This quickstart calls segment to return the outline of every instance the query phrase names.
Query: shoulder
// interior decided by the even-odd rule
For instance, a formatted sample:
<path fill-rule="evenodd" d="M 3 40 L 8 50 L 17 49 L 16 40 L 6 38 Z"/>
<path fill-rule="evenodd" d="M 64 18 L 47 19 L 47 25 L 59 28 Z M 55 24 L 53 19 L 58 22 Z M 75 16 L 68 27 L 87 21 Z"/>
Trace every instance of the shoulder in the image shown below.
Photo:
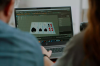
<path fill-rule="evenodd" d="M 81 32 L 73 37 L 73 38 L 70 39 L 70 42 L 74 42 L 75 44 L 79 43 L 78 44 L 83 42 L 85 31 Z"/>
<path fill-rule="evenodd" d="M 4 26 L 4 30 L 1 35 L 3 35 L 4 38 L 9 41 L 17 45 L 21 45 L 19 46 L 23 45 L 25 48 L 25 46 L 27 47 L 31 46 L 30 47 L 36 47 L 37 49 L 41 47 L 39 47 L 40 45 L 38 41 L 35 36 L 28 33 L 29 32 L 24 32 L 18 29 L 14 28 L 11 27 L 6 25 L 6 29 Z M 5 35 L 7 36 L 4 36 Z M 33 48 L 33 49 L 34 49 L 35 48 Z"/>
<path fill-rule="evenodd" d="M 68 43 L 67 42 L 66 47 L 74 47 L 72 48 L 77 47 L 83 47 L 84 37 L 85 31 L 81 32 L 70 39 Z"/>
<path fill-rule="evenodd" d="M 14 31 L 12 33 L 14 34 L 12 35 L 15 39 L 20 41 L 25 44 L 25 43 L 29 45 L 37 47 L 40 46 L 40 45 L 36 37 L 35 36 L 30 34 L 31 33 L 20 31 L 22 30 L 16 29 L 11 30 Z"/>
<path fill-rule="evenodd" d="M 65 56 L 69 55 L 73 55 L 74 56 L 73 59 L 76 58 L 76 59 L 80 59 L 80 61 L 83 59 L 84 55 L 84 37 L 85 31 L 81 32 L 80 33 L 76 35 L 72 38 L 70 40 L 66 45 L 65 49 L 64 50 L 64 54 Z"/>
<path fill-rule="evenodd" d="M 8 27 L 7 30 L 6 29 L 4 33 L 6 33 L 12 37 L 15 37 L 19 39 L 25 39 L 34 40 L 32 39 L 37 40 L 34 35 L 29 34 L 31 33 L 25 32 L 24 32 L 16 28 Z"/>

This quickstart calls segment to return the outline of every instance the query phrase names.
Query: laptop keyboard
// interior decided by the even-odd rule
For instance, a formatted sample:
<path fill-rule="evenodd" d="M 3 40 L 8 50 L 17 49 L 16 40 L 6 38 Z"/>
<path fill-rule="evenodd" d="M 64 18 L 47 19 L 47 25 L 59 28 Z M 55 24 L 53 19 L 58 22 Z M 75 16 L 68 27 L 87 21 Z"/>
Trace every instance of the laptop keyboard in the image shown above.
<path fill-rule="evenodd" d="M 53 54 L 54 53 L 63 52 L 64 48 L 64 47 L 60 48 L 53 48 L 47 49 L 47 51 L 51 50 Z"/>

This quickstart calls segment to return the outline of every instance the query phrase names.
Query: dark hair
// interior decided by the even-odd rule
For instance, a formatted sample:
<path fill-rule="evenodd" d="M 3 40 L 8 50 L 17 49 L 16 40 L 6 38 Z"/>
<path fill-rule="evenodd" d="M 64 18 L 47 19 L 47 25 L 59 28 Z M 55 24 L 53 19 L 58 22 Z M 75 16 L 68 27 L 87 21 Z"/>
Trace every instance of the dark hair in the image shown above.
<path fill-rule="evenodd" d="M 85 62 L 88 58 L 92 64 L 92 60 L 93 61 L 97 64 L 100 64 L 100 0 L 88 0 L 89 2 L 88 18 L 88 23 L 89 21 L 88 27 L 87 27 L 84 39 L 84 48 L 86 56 L 85 57 Z"/>
<path fill-rule="evenodd" d="M 10 2 L 12 0 L 0 0 L 0 11 L 4 9 Z"/>

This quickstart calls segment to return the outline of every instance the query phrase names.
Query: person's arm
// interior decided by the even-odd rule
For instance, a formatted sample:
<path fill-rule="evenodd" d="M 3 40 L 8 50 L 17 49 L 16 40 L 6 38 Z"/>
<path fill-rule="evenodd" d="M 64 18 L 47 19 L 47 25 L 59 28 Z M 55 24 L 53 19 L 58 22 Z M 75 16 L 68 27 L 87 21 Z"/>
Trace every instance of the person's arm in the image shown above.
<path fill-rule="evenodd" d="M 54 63 L 48 58 L 49 57 L 51 56 L 52 52 L 53 51 L 48 51 L 43 47 L 41 47 L 42 49 L 43 54 L 46 54 L 48 56 L 47 58 L 46 55 L 44 58 L 44 65 L 47 66 L 52 66 Z"/>
<path fill-rule="evenodd" d="M 48 57 L 44 57 L 44 65 L 47 66 L 52 66 L 54 64 Z"/>

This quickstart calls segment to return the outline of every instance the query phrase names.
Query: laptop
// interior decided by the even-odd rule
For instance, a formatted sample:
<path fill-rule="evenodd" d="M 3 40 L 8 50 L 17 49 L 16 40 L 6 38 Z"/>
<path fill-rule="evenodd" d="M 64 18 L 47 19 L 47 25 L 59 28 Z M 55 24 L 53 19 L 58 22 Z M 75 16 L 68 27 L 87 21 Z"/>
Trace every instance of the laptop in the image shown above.
<path fill-rule="evenodd" d="M 23 31 L 28 32 L 36 37 L 39 41 L 40 44 L 41 42 L 41 45 L 45 47 L 48 51 L 51 50 L 52 50 L 52 56 L 50 58 L 52 59 L 61 57 L 61 56 L 63 52 L 63 50 L 66 46 L 66 44 L 73 35 L 73 27 L 72 20 L 71 7 L 37 7 L 35 8 L 15 8 L 15 22 L 16 28 L 17 28 Z"/>

